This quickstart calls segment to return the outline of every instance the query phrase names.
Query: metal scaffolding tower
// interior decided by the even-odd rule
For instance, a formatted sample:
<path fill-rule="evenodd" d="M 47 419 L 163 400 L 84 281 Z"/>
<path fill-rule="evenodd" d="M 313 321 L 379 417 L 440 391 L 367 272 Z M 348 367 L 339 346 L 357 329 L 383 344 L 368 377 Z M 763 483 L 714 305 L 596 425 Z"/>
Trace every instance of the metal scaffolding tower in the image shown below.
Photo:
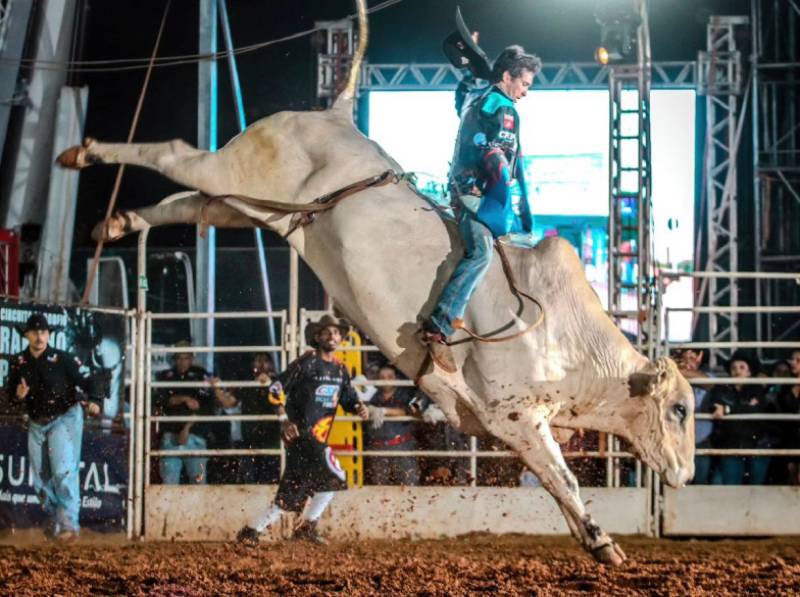
<path fill-rule="evenodd" d="M 755 218 L 754 222 L 755 254 L 756 267 L 759 271 L 800 272 L 800 143 L 800 124 L 797 119 L 799 106 L 800 62 L 798 49 L 800 26 L 800 3 L 796 0 L 751 0 L 752 54 L 753 133 Z M 800 318 L 788 315 L 767 315 L 756 321 L 759 339 L 775 341 L 800 337 Z M 765 281 L 756 287 L 756 304 L 765 306 L 800 304 L 800 287 L 796 285 L 780 285 L 776 282 Z"/>
<path fill-rule="evenodd" d="M 738 98 L 742 88 L 742 70 L 740 53 L 737 49 L 735 34 L 738 26 L 747 25 L 749 19 L 739 16 L 712 16 L 707 27 L 707 50 L 698 54 L 699 73 L 698 93 L 706 96 L 706 134 L 703 167 L 705 185 L 703 191 L 705 201 L 703 207 L 707 245 L 707 260 L 701 270 L 719 272 L 738 272 L 737 154 L 745 108 L 738 112 Z M 701 303 L 710 306 L 724 306 L 737 307 L 739 303 L 737 282 L 729 278 L 703 278 L 699 295 Z M 739 341 L 738 315 L 734 312 L 723 313 L 710 313 L 708 321 L 709 341 Z M 710 350 L 710 365 L 714 366 L 720 358 L 726 358 L 728 350 Z"/>
<path fill-rule="evenodd" d="M 326 106 L 331 104 L 343 89 L 346 83 L 352 60 L 357 44 L 357 33 L 351 18 L 338 21 L 323 21 L 315 23 L 315 28 L 320 29 L 320 34 L 317 61 L 317 98 L 323 101 Z"/>
<path fill-rule="evenodd" d="M 657 341 L 655 337 L 656 322 L 653 243 L 651 234 L 652 208 L 651 186 L 652 182 L 650 116 L 650 90 L 652 69 L 648 22 L 645 1 L 638 2 L 640 21 L 636 31 L 637 59 L 636 64 L 614 64 L 609 67 L 608 79 L 610 115 L 609 122 L 609 252 L 608 309 L 623 330 L 631 336 L 639 350 L 652 357 Z"/>

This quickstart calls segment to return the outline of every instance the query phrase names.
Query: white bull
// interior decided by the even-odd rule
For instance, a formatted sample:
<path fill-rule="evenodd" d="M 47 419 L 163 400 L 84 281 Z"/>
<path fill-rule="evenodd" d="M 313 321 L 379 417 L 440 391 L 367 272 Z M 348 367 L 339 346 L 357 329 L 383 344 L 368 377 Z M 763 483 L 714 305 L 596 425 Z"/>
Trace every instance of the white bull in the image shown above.
<path fill-rule="evenodd" d="M 288 238 L 319 278 L 337 305 L 408 377 L 418 376 L 419 386 L 440 405 L 450 423 L 465 433 L 494 435 L 515 451 L 557 501 L 576 540 L 599 561 L 617 565 L 625 561 L 624 553 L 586 512 L 575 477 L 568 468 L 552 433 L 552 426 L 613 433 L 629 441 L 634 451 L 671 486 L 681 486 L 693 477 L 694 435 L 692 390 L 671 360 L 650 362 L 638 353 L 608 318 L 585 277 L 575 252 L 565 240 L 549 238 L 532 249 L 506 249 L 519 285 L 536 295 L 545 309 L 544 323 L 532 332 L 502 344 L 464 343 L 452 347 L 459 371 L 451 375 L 432 365 L 419 372 L 427 351 L 416 338 L 420 318 L 428 316 L 462 251 L 457 235 L 410 186 L 402 182 L 368 189 L 348 198 Z M 231 227 L 263 226 L 285 235 L 292 217 L 230 194 L 291 204 L 305 204 L 320 196 L 399 165 L 352 125 L 352 79 L 348 88 L 329 111 L 279 113 L 256 122 L 215 153 L 198 150 L 179 140 L 150 144 L 107 144 L 91 140 L 65 151 L 59 159 L 63 166 L 80 168 L 93 163 L 125 163 L 153 169 L 193 190 L 173 195 L 154 206 L 116 214 L 105 231 L 111 239 L 158 224 L 197 223 Z M 533 307 L 520 311 L 497 259 L 472 299 L 464 319 L 471 328 L 486 333 L 512 322 L 517 329 L 538 315 Z M 366 40 L 366 18 L 361 18 L 362 40 Z M 228 196 L 209 202 L 208 197 Z"/>

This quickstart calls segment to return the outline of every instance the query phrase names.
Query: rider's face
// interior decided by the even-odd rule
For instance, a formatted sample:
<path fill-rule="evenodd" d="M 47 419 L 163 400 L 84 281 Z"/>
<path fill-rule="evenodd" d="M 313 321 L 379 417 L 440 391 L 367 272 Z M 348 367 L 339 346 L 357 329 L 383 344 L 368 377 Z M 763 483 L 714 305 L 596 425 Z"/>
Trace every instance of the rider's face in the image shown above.
<path fill-rule="evenodd" d="M 504 71 L 501 86 L 504 92 L 515 102 L 526 96 L 529 89 L 533 83 L 533 72 L 524 69 L 519 77 L 512 77 L 509 71 Z"/>

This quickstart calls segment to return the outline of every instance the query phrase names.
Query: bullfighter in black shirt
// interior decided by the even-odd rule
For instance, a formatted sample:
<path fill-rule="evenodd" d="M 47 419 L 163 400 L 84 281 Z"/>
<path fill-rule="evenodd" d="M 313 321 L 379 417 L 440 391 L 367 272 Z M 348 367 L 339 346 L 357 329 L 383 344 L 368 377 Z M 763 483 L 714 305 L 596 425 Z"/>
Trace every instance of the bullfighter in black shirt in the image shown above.
<path fill-rule="evenodd" d="M 50 327 L 44 314 L 36 313 L 29 317 L 22 333 L 28 342 L 28 347 L 13 358 L 6 384 L 6 393 L 23 403 L 30 419 L 28 430 L 28 452 L 31 463 L 34 486 L 43 508 L 51 518 L 47 534 L 60 541 L 74 540 L 78 535 L 80 502 L 79 476 L 84 414 L 76 388 L 80 388 L 90 401 L 86 401 L 87 412 L 92 416 L 101 412 L 102 397 L 100 389 L 76 356 L 49 346 Z"/>
<path fill-rule="evenodd" d="M 286 394 L 285 410 L 280 414 L 282 435 L 287 444 L 286 467 L 273 504 L 265 514 L 240 530 L 237 536 L 239 543 L 256 545 L 260 534 L 287 512 L 303 513 L 301 521 L 294 532 L 293 538 L 304 539 L 317 543 L 326 543 L 317 530 L 317 523 L 322 513 L 332 499 L 335 491 L 346 489 L 345 474 L 327 442 L 338 405 L 366 420 L 369 414 L 365 406 L 359 401 L 350 383 L 350 377 L 345 365 L 335 359 L 334 353 L 350 327 L 344 322 L 327 315 L 318 322 L 306 327 L 307 342 L 316 349 L 307 353 L 294 361 L 272 386 L 271 391 L 276 394 L 282 391 Z"/>

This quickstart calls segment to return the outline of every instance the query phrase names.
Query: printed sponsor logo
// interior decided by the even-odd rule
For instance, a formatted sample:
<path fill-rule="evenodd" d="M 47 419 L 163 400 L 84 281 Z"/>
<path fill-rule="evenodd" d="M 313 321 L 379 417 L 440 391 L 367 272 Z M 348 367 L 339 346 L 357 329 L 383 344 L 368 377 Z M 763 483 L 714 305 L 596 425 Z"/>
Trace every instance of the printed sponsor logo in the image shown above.
<path fill-rule="evenodd" d="M 339 385 L 324 384 L 319 386 L 318 386 L 315 392 L 315 401 L 320 404 L 325 408 L 336 408 L 338 401 Z"/>
<path fill-rule="evenodd" d="M 313 437 L 320 443 L 326 443 L 333 421 L 334 416 L 327 416 L 317 421 L 312 428 L 311 432 Z"/>

